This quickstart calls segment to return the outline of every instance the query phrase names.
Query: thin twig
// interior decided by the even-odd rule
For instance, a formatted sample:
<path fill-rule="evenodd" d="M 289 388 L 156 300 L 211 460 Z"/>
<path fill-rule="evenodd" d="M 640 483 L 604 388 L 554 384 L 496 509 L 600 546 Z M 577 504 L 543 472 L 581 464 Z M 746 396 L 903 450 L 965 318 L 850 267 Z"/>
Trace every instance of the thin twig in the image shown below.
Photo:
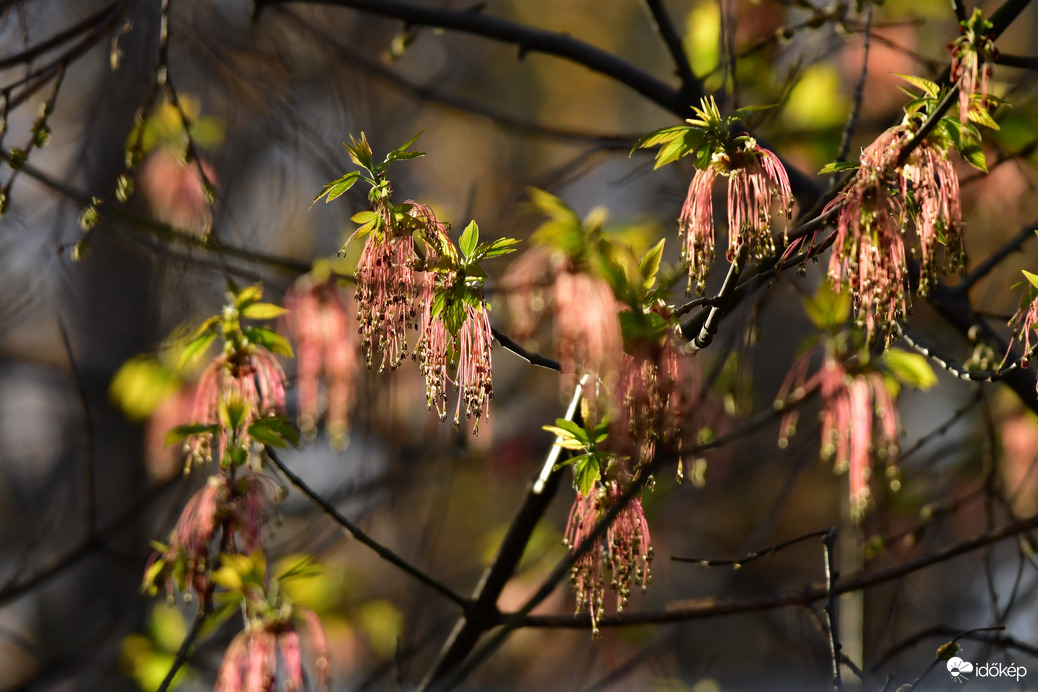
<path fill-rule="evenodd" d="M 64 321 L 58 316 L 57 321 L 65 349 L 77 396 L 83 416 L 82 464 L 81 475 L 84 516 L 85 514 L 84 530 L 87 537 L 91 536 L 95 533 L 97 519 L 95 485 L 93 462 L 93 423 L 81 375 Z"/>
<path fill-rule="evenodd" d="M 730 566 L 735 569 L 739 569 L 749 563 L 761 558 L 775 554 L 789 547 L 813 538 L 823 537 L 827 535 L 830 529 L 815 530 L 808 533 L 750 553 L 740 558 L 734 559 L 710 559 L 675 556 L 671 556 L 672 561 L 690 563 L 702 566 L 709 567 Z"/>
<path fill-rule="evenodd" d="M 177 652 L 172 665 L 156 692 L 167 692 L 170 688 L 178 671 L 187 661 L 190 649 L 200 634 L 211 611 L 211 596 L 207 596 L 201 605 L 192 625 Z"/>
<path fill-rule="evenodd" d="M 278 470 L 294 485 L 327 515 L 361 543 L 369 548 L 382 558 L 413 578 L 466 610 L 471 603 L 446 586 L 402 558 L 394 552 L 376 541 L 345 517 L 332 505 L 287 467 L 273 448 L 266 446 L 265 451 L 267 456 Z"/>
<path fill-rule="evenodd" d="M 870 3 L 865 10 L 865 21 L 863 33 L 863 49 L 862 66 L 858 82 L 855 91 L 853 106 L 842 135 L 842 139 L 836 161 L 841 162 L 845 161 L 849 151 L 851 140 L 854 134 L 863 101 L 864 89 L 868 71 L 868 61 L 870 45 L 872 14 L 872 7 Z"/>
<path fill-rule="evenodd" d="M 825 585 L 827 593 L 827 598 L 824 610 L 827 622 L 828 638 L 832 663 L 832 687 L 837 692 L 843 692 L 843 687 L 840 662 L 842 653 L 842 649 L 839 639 L 837 600 L 834 586 L 838 575 L 835 566 L 835 544 L 837 533 L 835 528 L 830 528 L 825 533 L 823 540 L 825 564 Z"/>
<path fill-rule="evenodd" d="M 681 39 L 671 18 L 666 11 L 661 0 L 645 0 L 645 4 L 653 20 L 656 30 L 664 44 L 674 64 L 676 74 L 680 78 L 684 95 L 689 104 L 693 104 L 703 96 L 703 87 L 692 71 L 688 57 L 685 52 Z"/>

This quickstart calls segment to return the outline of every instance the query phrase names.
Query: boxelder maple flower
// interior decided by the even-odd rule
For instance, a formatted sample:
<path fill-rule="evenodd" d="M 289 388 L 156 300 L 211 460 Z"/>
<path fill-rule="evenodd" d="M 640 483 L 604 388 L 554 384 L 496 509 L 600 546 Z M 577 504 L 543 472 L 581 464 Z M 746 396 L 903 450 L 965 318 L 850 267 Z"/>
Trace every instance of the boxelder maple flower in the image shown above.
<path fill-rule="evenodd" d="M 779 394 L 779 400 L 783 402 L 791 392 L 799 399 L 817 387 L 822 398 L 822 457 L 834 459 L 836 472 L 849 472 L 851 514 L 853 519 L 861 519 L 870 502 L 869 480 L 875 458 L 884 461 L 890 474 L 896 473 L 900 422 L 898 410 L 879 370 L 853 372 L 835 357 L 827 356 L 821 369 L 805 382 L 810 353 L 796 361 Z M 785 440 L 796 418 L 794 411 L 783 419 L 780 446 L 785 446 Z"/>
<path fill-rule="evenodd" d="M 577 613 L 586 606 L 591 616 L 594 637 L 600 635 L 597 623 L 604 613 L 605 575 L 607 569 L 611 575 L 610 589 L 617 591 L 617 612 L 622 612 L 628 601 L 632 583 L 644 590 L 651 581 L 650 566 L 653 556 L 649 531 L 641 503 L 637 498 L 632 498 L 607 531 L 602 545 L 590 547 L 577 561 L 571 572 L 571 583 L 576 591 Z M 595 484 L 586 497 L 578 492 L 570 513 L 564 543 L 574 551 L 593 530 L 597 522 L 624 491 L 616 481 L 607 481 L 603 484 Z"/>
<path fill-rule="evenodd" d="M 554 324 L 556 349 L 562 366 L 563 388 L 569 390 L 575 383 L 579 372 L 591 372 L 607 382 L 615 378 L 622 365 L 623 343 L 618 317 L 619 305 L 611 288 L 604 280 L 582 272 L 562 270 L 556 276 L 553 293 L 555 306 Z"/>
<path fill-rule="evenodd" d="M 1022 304 L 1009 323 L 1013 331 L 1013 339 L 1022 339 L 1024 343 L 1024 353 L 1021 363 L 1021 367 L 1027 367 L 1030 354 L 1032 353 L 1032 334 L 1038 330 L 1038 296 L 1028 303 Z M 1009 348 L 1011 350 L 1013 342 L 1011 340 Z M 1028 280 L 1035 275 L 1029 275 Z"/>
<path fill-rule="evenodd" d="M 975 94 L 981 95 L 981 105 L 986 108 L 993 63 L 1000 54 L 993 41 L 992 23 L 984 18 L 979 8 L 975 8 L 973 14 L 968 20 L 961 22 L 960 30 L 962 35 L 947 46 L 952 58 L 950 76 L 957 85 L 960 111 L 959 120 L 963 125 L 967 124 L 970 101 Z"/>
<path fill-rule="evenodd" d="M 212 590 L 209 578 L 211 558 L 219 552 L 235 554 L 249 554 L 262 548 L 264 533 L 273 513 L 273 499 L 277 486 L 271 478 L 246 471 L 238 479 L 231 481 L 222 473 L 210 477 L 203 488 L 194 495 L 184 508 L 170 536 L 169 546 L 152 554 L 146 567 L 143 588 L 153 593 L 157 591 L 159 581 L 164 581 L 168 597 L 172 597 L 177 588 L 186 591 L 189 587 L 202 598 Z"/>
<path fill-rule="evenodd" d="M 217 677 L 215 692 L 301 692 L 308 688 L 304 674 L 299 632 L 294 618 L 272 617 L 268 619 L 257 618 L 250 621 L 245 630 L 236 636 L 227 649 Z M 319 619 L 312 611 L 298 608 L 294 611 L 304 619 L 317 657 L 315 665 L 319 690 L 327 690 L 329 683 L 329 660 L 326 636 Z"/>
<path fill-rule="evenodd" d="M 777 204 L 787 219 L 792 212 L 792 196 L 787 173 L 776 155 L 760 146 L 752 137 L 737 137 L 732 147 L 714 152 L 707 168 L 695 173 L 679 218 L 679 228 L 683 239 L 682 258 L 689 263 L 690 285 L 694 279 L 698 293 L 704 291 L 707 272 L 714 256 L 713 187 L 717 175 L 728 177 L 728 213 L 729 240 L 726 256 L 729 261 L 734 261 L 742 247 L 746 246 L 749 256 L 758 259 L 775 254 L 775 247 L 771 232 L 771 217 L 773 205 Z"/>
<path fill-rule="evenodd" d="M 197 386 L 192 413 L 192 421 L 199 424 L 220 424 L 220 458 L 227 459 L 228 431 L 221 422 L 219 412 L 221 401 L 225 404 L 232 402 L 242 406 L 245 412 L 244 419 L 237 433 L 239 444 L 247 448 L 251 441 L 247 432 L 248 425 L 257 419 L 269 415 L 283 415 L 285 411 L 285 374 L 276 357 L 263 347 L 255 344 L 248 344 L 229 354 L 225 353 L 215 358 L 205 370 Z M 185 446 L 194 461 L 211 461 L 213 434 L 194 435 Z"/>
<path fill-rule="evenodd" d="M 889 326 L 904 316 L 909 308 L 906 258 L 903 231 L 909 220 L 906 200 L 913 200 L 914 219 L 921 248 L 921 271 L 920 292 L 924 294 L 938 271 L 936 256 L 938 241 L 946 246 L 947 264 L 940 269 L 961 269 L 964 258 L 961 207 L 958 180 L 945 150 L 928 139 L 920 142 L 900 169 L 893 168 L 904 146 L 910 140 L 911 130 L 904 124 L 884 132 L 862 152 L 860 168 L 852 183 L 826 207 L 826 213 L 838 207 L 837 231 L 829 267 L 829 276 L 837 288 L 845 284 L 854 296 L 859 324 L 864 324 L 870 340 L 878 333 L 889 339 Z"/>
<path fill-rule="evenodd" d="M 630 453 L 638 465 L 646 463 L 654 457 L 657 442 L 674 443 L 680 453 L 689 422 L 687 417 L 693 404 L 698 377 L 690 358 L 681 356 L 673 339 L 667 336 L 662 343 L 634 355 L 625 354 L 619 384 L 620 399 L 619 414 L 611 436 L 619 440 L 624 453 Z"/>
<path fill-rule="evenodd" d="M 297 347 L 297 369 L 300 415 L 299 424 L 304 434 L 314 434 L 322 409 L 326 411 L 327 429 L 333 444 L 338 447 L 344 446 L 349 425 L 350 413 L 357 392 L 357 379 L 360 354 L 355 331 L 352 327 L 351 307 L 333 277 L 318 283 L 308 276 L 299 280 L 285 298 L 287 327 L 294 334 Z M 324 389 L 324 401 L 322 402 L 322 382 Z"/>
<path fill-rule="evenodd" d="M 417 258 L 411 233 L 406 231 L 398 237 L 390 237 L 388 231 L 379 237 L 374 234 L 368 236 L 355 273 L 356 285 L 357 317 L 360 324 L 361 344 L 364 350 L 366 366 L 371 370 L 374 360 L 373 354 L 376 350 L 382 354 L 379 371 L 383 373 L 387 366 L 392 370 L 396 369 L 407 350 L 406 331 L 408 327 L 417 328 L 417 314 L 414 306 Z"/>

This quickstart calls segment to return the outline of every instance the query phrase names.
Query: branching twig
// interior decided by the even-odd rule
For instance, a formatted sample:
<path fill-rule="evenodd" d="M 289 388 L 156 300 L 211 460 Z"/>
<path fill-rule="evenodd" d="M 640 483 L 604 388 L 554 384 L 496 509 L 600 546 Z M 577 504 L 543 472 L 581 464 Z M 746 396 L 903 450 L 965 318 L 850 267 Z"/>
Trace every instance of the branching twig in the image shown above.
<path fill-rule="evenodd" d="M 836 529 L 831 528 L 825 532 L 823 540 L 825 563 L 825 586 L 827 594 L 826 604 L 824 608 L 832 665 L 832 687 L 837 692 L 843 692 L 841 669 L 842 648 L 839 639 L 837 602 L 835 588 L 835 582 L 838 576 L 835 567 L 835 551 Z"/>
<path fill-rule="evenodd" d="M 330 518 L 342 527 L 361 543 L 369 548 L 382 558 L 413 578 L 466 610 L 471 603 L 446 586 L 402 558 L 394 552 L 376 541 L 345 517 L 340 512 L 285 465 L 274 449 L 268 446 L 265 450 L 267 456 L 279 471 Z"/>
<path fill-rule="evenodd" d="M 211 596 L 207 596 L 203 603 L 202 603 L 191 627 L 178 650 L 172 665 L 156 692 L 167 692 L 170 688 L 177 673 L 187 661 L 190 649 L 200 634 L 211 611 Z"/>

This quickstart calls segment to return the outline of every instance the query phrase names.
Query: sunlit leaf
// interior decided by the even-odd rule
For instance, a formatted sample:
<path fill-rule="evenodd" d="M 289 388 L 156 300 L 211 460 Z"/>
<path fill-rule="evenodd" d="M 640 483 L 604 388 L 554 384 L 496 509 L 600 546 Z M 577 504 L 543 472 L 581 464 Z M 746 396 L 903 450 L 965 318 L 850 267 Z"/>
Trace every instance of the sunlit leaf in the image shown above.
<path fill-rule="evenodd" d="M 268 320 L 278 317 L 287 311 L 280 306 L 270 303 L 253 303 L 244 309 L 241 313 L 242 317 L 257 320 Z"/>
<path fill-rule="evenodd" d="M 937 383 L 937 377 L 926 358 L 920 354 L 912 353 L 896 348 L 890 348 L 882 355 L 883 363 L 899 382 L 905 385 L 917 388 L 926 391 Z"/>

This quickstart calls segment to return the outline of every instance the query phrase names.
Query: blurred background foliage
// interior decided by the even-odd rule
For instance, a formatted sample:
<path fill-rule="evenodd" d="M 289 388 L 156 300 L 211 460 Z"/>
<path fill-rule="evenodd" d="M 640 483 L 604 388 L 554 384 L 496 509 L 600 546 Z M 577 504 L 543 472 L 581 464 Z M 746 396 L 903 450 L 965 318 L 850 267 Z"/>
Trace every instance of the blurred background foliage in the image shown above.
<path fill-rule="evenodd" d="M 9 187 L 10 203 L 0 227 L 0 484 L 0 689 L 157 689 L 193 616 L 194 606 L 157 603 L 137 593 L 151 538 L 163 539 L 202 474 L 182 478 L 180 450 L 162 446 L 163 433 L 188 415 L 191 383 L 175 380 L 161 351 L 110 385 L 118 368 L 134 355 L 155 350 L 180 326 L 215 312 L 223 300 L 225 271 L 245 282 L 263 280 L 273 301 L 318 257 L 334 255 L 353 229 L 349 216 L 368 207 L 360 186 L 333 203 L 308 206 L 323 184 L 352 169 L 341 141 L 363 130 L 378 153 L 392 149 L 421 129 L 425 157 L 393 168 L 396 199 L 418 199 L 458 229 L 475 217 L 485 238 L 526 237 L 544 220 L 526 207 L 528 187 L 548 189 L 583 215 L 607 207 L 613 235 L 641 251 L 667 236 L 665 263 L 679 261 L 674 225 L 692 170 L 687 160 L 654 172 L 647 152 L 628 153 L 637 136 L 678 119 L 627 88 L 572 63 L 461 34 L 416 28 L 345 9 L 295 2 L 257 7 L 243 0 L 180 0 L 172 4 L 169 65 L 199 149 L 197 161 L 185 165 L 186 142 L 178 115 L 160 98 L 144 116 L 143 155 L 124 214 L 101 207 L 97 226 L 84 234 L 79 218 L 92 197 L 114 200 L 137 110 L 146 101 L 157 59 L 158 3 L 124 3 L 115 30 L 68 66 L 49 124 L 52 138 L 28 160 L 50 183 L 23 172 Z M 413 368 L 364 379 L 348 448 L 336 453 L 321 436 L 285 461 L 367 532 L 462 593 L 472 591 L 553 440 L 540 427 L 563 413 L 557 376 L 500 350 L 495 352 L 492 418 L 475 439 L 457 433 L 423 410 L 423 382 Z M 777 447 L 777 423 L 691 463 L 684 485 L 664 473 L 644 499 L 657 560 L 649 593 L 632 597 L 631 610 L 660 609 L 679 599 L 767 596 L 822 578 L 822 546 L 809 542 L 736 570 L 672 563 L 670 556 L 733 557 L 818 528 L 841 524 L 844 481 L 818 460 L 818 425 L 810 404 L 788 449 Z M 754 132 L 809 176 L 835 158 L 862 70 L 864 17 L 851 2 L 668 1 L 694 72 L 725 108 L 772 103 Z M 826 640 L 809 608 L 787 608 L 682 624 L 607 630 L 599 642 L 583 629 L 521 630 L 471 679 L 472 689 L 592 689 L 755 690 L 822 689 L 827 679 Z M 976 389 L 942 374 L 932 393 L 903 392 L 902 490 L 884 494 L 862 528 L 843 535 L 845 571 L 890 565 L 975 535 L 1004 514 L 983 488 L 1004 487 L 1018 516 L 1038 510 L 1035 418 L 1004 392 Z M 320 614 L 329 633 L 335 689 L 384 689 L 421 679 L 458 614 L 342 533 L 296 492 L 283 501 L 272 556 L 315 554 L 325 571 L 290 583 L 291 597 Z M 1012 542 L 926 569 L 845 604 L 859 639 L 844 641 L 872 664 L 877 689 L 888 670 L 910 680 L 929 666 L 941 634 L 882 656 L 918 631 L 942 625 L 957 631 L 999 623 L 1018 641 L 1038 641 L 1033 617 L 1038 576 Z M 713 422 L 768 408 L 803 340 L 814 332 L 800 300 L 818 286 L 823 269 L 811 265 L 806 278 L 783 277 L 727 318 L 716 346 L 700 356 L 704 373 L 716 368 Z M 985 139 L 989 176 L 961 165 L 970 257 L 984 258 L 1038 213 L 1034 162 L 1038 109 L 1031 73 L 997 67 L 994 90 L 1012 104 L 996 111 L 1002 129 Z M 850 156 L 901 116 L 900 72 L 936 78 L 958 26 L 946 0 L 875 5 L 862 106 Z M 616 54 L 673 85 L 673 69 L 643 6 L 633 0 L 496 0 L 483 12 L 573 36 Z M 0 2 L 0 59 L 40 42 L 108 6 L 101 0 Z M 560 558 L 571 489 L 563 487 L 498 604 L 506 612 L 521 605 Z M 1032 248 L 1012 256 L 973 292 L 979 311 L 1006 319 L 1016 307 L 1010 284 L 1036 259 Z M 181 690 L 207 689 L 238 622 L 221 628 L 199 647 L 176 682 Z M 917 301 L 913 327 L 963 362 L 973 349 Z M 220 255 L 176 241 L 156 221 L 217 242 L 288 259 L 280 264 Z M 46 88 L 10 110 L 4 148 L 24 146 Z M 1003 53 L 1027 54 L 1036 43 L 1033 7 L 998 41 Z M 496 282 L 508 261 L 492 262 L 489 289 L 495 325 L 508 332 L 509 317 Z M 567 613 L 575 606 L 564 584 L 536 612 Z M 525 345 L 550 354 L 552 333 L 547 321 Z M 24 78 L 26 65 L 0 67 L 0 87 Z M 978 642 L 963 643 L 973 661 L 1002 655 Z M 209 210 L 199 168 L 215 187 L 216 204 Z M 955 422 L 918 448 L 913 445 L 953 417 Z"/>

